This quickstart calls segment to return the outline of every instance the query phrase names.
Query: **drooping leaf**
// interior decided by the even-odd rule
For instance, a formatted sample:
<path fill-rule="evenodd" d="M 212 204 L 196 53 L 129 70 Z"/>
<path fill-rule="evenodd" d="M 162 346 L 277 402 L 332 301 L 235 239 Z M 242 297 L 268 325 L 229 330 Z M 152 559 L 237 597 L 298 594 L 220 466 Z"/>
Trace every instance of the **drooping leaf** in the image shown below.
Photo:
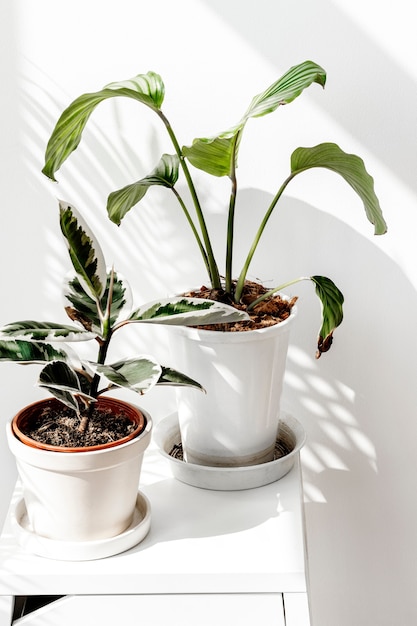
<path fill-rule="evenodd" d="M 0 340 L 0 361 L 9 361 L 23 363 L 42 363 L 56 360 L 67 361 L 71 360 L 68 350 L 58 349 L 47 343 L 41 342 L 37 343 L 32 341 L 17 340 Z"/>
<path fill-rule="evenodd" d="M 164 85 L 160 76 L 152 71 L 146 74 L 138 75 L 130 80 L 111 83 L 105 86 L 101 91 L 83 94 L 70 104 L 61 115 L 54 129 L 47 145 L 43 174 L 56 181 L 55 174 L 69 156 L 78 146 L 81 140 L 84 129 L 90 116 L 98 105 L 107 99 L 121 96 L 131 98 L 140 102 L 154 110 L 159 111 L 164 98 Z"/>
<path fill-rule="evenodd" d="M 150 174 L 138 181 L 110 194 L 107 203 L 107 211 L 111 220 L 118 225 L 129 210 L 139 202 L 145 195 L 149 188 L 156 185 L 171 188 L 175 185 L 178 179 L 179 160 L 176 155 L 172 155 L 164 154 L 156 167 Z"/>
<path fill-rule="evenodd" d="M 137 357 L 120 361 L 106 365 L 95 364 L 94 368 L 108 379 L 112 385 L 126 388 L 141 394 L 148 392 L 158 381 L 162 371 L 161 367 L 154 358 L 146 355 L 141 355 Z"/>
<path fill-rule="evenodd" d="M 291 172 L 295 175 L 314 167 L 322 167 L 335 172 L 342 176 L 345 180 L 356 192 L 363 202 L 368 220 L 375 226 L 375 234 L 385 234 L 387 227 L 380 206 L 379 201 L 374 190 L 374 180 L 367 172 L 363 161 L 359 156 L 345 153 L 338 145 L 332 143 L 325 143 L 309 148 L 299 148 L 294 151 L 291 157 Z"/>
<path fill-rule="evenodd" d="M 205 391 L 201 384 L 191 378 L 180 372 L 174 369 L 167 367 L 162 366 L 162 372 L 157 384 L 158 385 L 166 386 L 185 387 L 183 386 L 189 387 L 196 388 L 202 391 Z"/>
<path fill-rule="evenodd" d="M 129 318 L 129 322 L 141 322 L 190 326 L 226 322 L 234 322 L 248 319 L 248 315 L 245 312 L 238 310 L 231 306 L 210 300 L 195 298 L 178 297 L 169 299 L 161 300 L 144 305 L 133 312 Z"/>
<path fill-rule="evenodd" d="M 0 329 L 0 336 L 6 336 L 12 338 L 38 342 L 43 341 L 49 341 L 58 342 L 60 341 L 67 342 L 87 341 L 95 337 L 94 333 L 88 332 L 74 326 L 70 326 L 49 322 L 38 322 L 30 320 L 25 320 L 12 323 L 6 325 Z"/>
<path fill-rule="evenodd" d="M 320 357 L 322 353 L 328 351 L 332 345 L 333 337 L 333 333 L 336 327 L 340 325 L 343 319 L 343 306 L 344 298 L 341 292 L 331 279 L 321 276 L 316 275 L 309 278 L 315 283 L 316 289 L 316 293 L 321 301 L 322 309 L 322 324 L 319 332 L 318 347 L 316 354 L 316 358 Z"/>
<path fill-rule="evenodd" d="M 101 322 L 98 314 L 96 301 L 87 294 L 82 287 L 77 277 L 74 277 L 66 282 L 64 295 L 70 306 L 66 307 L 67 314 L 72 320 L 80 323 L 88 330 L 89 330 L 100 336 L 101 328 Z M 132 301 L 132 296 L 130 286 L 124 278 L 116 273 L 114 275 L 110 322 L 111 327 L 115 324 L 117 320 L 130 312 Z M 101 310 L 105 309 L 109 293 L 110 277 L 108 272 L 105 291 L 100 302 Z"/>
<path fill-rule="evenodd" d="M 313 83 L 317 83 L 324 87 L 326 80 L 325 70 L 310 60 L 290 68 L 286 73 L 263 92 L 254 97 L 246 112 L 238 124 L 214 137 L 208 138 L 198 138 L 194 140 L 191 146 L 182 148 L 183 154 L 195 167 L 215 176 L 230 176 L 237 165 L 238 153 L 242 134 L 245 124 L 249 119 L 263 116 L 274 111 L 281 105 L 288 104 L 298 97 L 301 93 Z"/>
<path fill-rule="evenodd" d="M 67 243 L 70 257 L 73 265 L 83 289 L 95 300 L 100 300 L 106 287 L 107 274 L 104 256 L 100 246 L 94 235 L 86 223 L 76 209 L 68 203 L 60 201 L 60 224 L 62 233 Z"/>
<path fill-rule="evenodd" d="M 82 391 L 76 372 L 64 362 L 58 361 L 54 361 L 45 366 L 41 372 L 38 381 L 38 385 L 46 389 L 55 397 L 60 401 L 79 414 L 79 406 L 77 398 L 83 397 L 87 402 L 93 402 L 95 399 Z"/>

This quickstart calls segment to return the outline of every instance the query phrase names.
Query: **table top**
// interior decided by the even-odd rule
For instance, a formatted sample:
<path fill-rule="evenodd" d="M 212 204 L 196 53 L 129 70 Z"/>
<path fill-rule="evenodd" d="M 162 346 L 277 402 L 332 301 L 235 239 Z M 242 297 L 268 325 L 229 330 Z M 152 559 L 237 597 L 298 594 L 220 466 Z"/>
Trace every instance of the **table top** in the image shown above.
<path fill-rule="evenodd" d="M 151 531 L 140 544 L 121 554 L 95 561 L 58 561 L 29 554 L 19 547 L 12 532 L 8 514 L 0 541 L 0 595 L 120 594 L 173 593 L 306 592 L 305 580 L 301 475 L 298 458 L 289 474 L 277 482 L 253 489 L 240 491 L 212 491 L 190 486 L 172 478 L 169 464 L 152 444 L 145 453 L 139 489 L 151 500 Z M 11 509 L 22 495 L 17 484 L 11 503 Z"/>

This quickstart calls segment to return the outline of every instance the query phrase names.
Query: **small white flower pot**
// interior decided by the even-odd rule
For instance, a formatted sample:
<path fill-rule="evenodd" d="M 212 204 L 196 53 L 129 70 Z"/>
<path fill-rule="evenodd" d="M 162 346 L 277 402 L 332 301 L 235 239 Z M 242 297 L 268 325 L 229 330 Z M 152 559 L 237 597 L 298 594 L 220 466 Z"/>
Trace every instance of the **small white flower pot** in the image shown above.
<path fill-rule="evenodd" d="M 136 415 L 144 418 L 142 429 L 131 439 L 115 445 L 106 445 L 100 448 L 65 451 L 42 449 L 23 443 L 14 434 L 11 423 L 7 423 L 7 435 L 9 447 L 15 457 L 19 474 L 23 487 L 23 495 L 31 531 L 41 537 L 59 541 L 72 541 L 89 542 L 111 538 L 123 533 L 131 524 L 136 505 L 143 454 L 150 441 L 152 425 L 152 420 L 146 412 L 124 402 L 110 398 L 102 398 L 103 401 L 123 404 L 133 415 L 132 421 L 137 421 Z M 23 411 L 38 409 L 45 400 L 26 407 Z"/>
<path fill-rule="evenodd" d="M 290 317 L 285 321 L 265 329 L 240 332 L 223 332 L 184 327 L 169 328 L 173 365 L 202 384 L 207 393 L 192 389 L 176 389 L 178 416 L 185 461 L 210 466 L 244 466 L 267 462 L 273 459 L 280 412 L 280 401 L 284 376 L 290 328 L 297 312 L 294 306 Z"/>

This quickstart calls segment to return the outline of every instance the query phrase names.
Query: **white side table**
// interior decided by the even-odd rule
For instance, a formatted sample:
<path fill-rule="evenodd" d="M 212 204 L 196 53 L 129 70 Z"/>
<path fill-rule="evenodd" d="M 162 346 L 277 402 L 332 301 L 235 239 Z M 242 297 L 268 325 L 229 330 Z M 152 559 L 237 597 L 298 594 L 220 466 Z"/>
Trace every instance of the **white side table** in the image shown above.
<path fill-rule="evenodd" d="M 145 455 L 141 479 L 141 489 L 150 500 L 152 509 L 151 531 L 143 542 L 125 553 L 101 560 L 80 562 L 56 561 L 25 553 L 16 543 L 10 528 L 9 515 L 0 539 L 0 625 L 43 626 L 50 624 L 62 626 L 113 625 L 136 626 L 139 622 L 151 626 L 229 626 L 235 621 L 241 626 L 268 624 L 279 626 L 310 626 L 309 618 L 304 553 L 302 486 L 298 459 L 290 473 L 278 482 L 247 491 L 210 491 L 188 486 L 171 477 L 169 466 L 156 449 L 150 447 Z M 20 497 L 17 485 L 11 505 Z"/>

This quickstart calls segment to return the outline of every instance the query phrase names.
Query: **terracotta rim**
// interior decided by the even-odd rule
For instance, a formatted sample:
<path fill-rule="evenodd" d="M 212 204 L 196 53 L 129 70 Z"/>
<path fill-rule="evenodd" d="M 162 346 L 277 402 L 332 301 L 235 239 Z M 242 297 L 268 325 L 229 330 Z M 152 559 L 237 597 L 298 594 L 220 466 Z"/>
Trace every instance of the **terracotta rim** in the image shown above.
<path fill-rule="evenodd" d="M 147 422 L 146 418 L 138 408 L 122 400 L 108 397 L 99 397 L 98 404 L 102 406 L 123 406 L 123 409 L 126 414 L 136 426 L 133 432 L 121 439 L 111 442 L 99 445 L 84 447 L 63 447 L 40 443 L 32 439 L 23 433 L 21 429 L 23 425 L 27 423 L 33 414 L 38 412 L 46 406 L 60 405 L 59 401 L 54 398 L 49 398 L 35 402 L 25 407 L 16 414 L 12 419 L 11 426 L 14 436 L 24 444 L 33 448 L 54 452 L 74 453 L 99 451 L 122 445 L 137 437 L 145 430 Z"/>

